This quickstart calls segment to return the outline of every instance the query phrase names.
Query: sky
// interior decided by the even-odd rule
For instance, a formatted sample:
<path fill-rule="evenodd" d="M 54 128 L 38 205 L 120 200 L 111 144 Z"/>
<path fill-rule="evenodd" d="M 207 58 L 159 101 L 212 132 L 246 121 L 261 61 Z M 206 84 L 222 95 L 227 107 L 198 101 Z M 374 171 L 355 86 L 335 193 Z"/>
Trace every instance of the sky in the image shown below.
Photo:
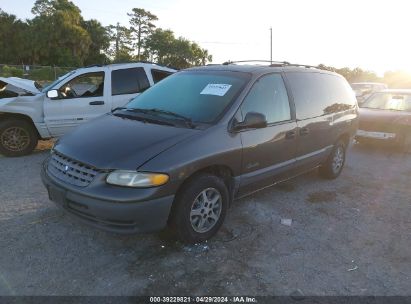
<path fill-rule="evenodd" d="M 85 19 L 96 19 L 105 25 L 120 23 L 128 26 L 128 13 L 133 7 L 143 8 L 158 16 L 156 26 L 174 31 L 176 36 L 181 36 L 198 43 L 213 55 L 213 63 L 221 63 L 228 60 L 270 59 L 270 26 L 273 33 L 273 60 L 312 65 L 324 64 L 340 68 L 346 66 L 351 68 L 358 67 L 374 71 L 380 75 L 389 70 L 403 70 L 411 72 L 411 41 L 410 37 L 411 21 L 411 0 L 280 0 L 207 0 L 203 1 L 193 0 L 71 0 L 80 8 Z M 23 19 L 33 17 L 30 12 L 35 0 L 0 0 L 0 8 Z"/>

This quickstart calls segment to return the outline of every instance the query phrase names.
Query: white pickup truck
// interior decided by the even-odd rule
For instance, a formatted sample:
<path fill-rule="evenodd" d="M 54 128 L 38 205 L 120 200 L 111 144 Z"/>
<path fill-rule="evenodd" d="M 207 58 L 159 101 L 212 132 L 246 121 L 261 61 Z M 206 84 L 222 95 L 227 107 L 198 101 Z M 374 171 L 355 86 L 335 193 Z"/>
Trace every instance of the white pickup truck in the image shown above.
<path fill-rule="evenodd" d="M 75 127 L 91 119 L 106 113 L 117 107 L 123 106 L 140 93 L 162 79 L 175 72 L 175 70 L 159 65 L 148 63 L 129 63 L 127 64 L 115 64 L 103 66 L 95 66 L 77 69 L 64 75 L 48 86 L 43 88 L 33 81 L 11 77 L 7 78 L 0 77 L 0 154 L 8 156 L 20 156 L 28 154 L 36 147 L 38 140 L 58 137 L 66 133 Z"/>

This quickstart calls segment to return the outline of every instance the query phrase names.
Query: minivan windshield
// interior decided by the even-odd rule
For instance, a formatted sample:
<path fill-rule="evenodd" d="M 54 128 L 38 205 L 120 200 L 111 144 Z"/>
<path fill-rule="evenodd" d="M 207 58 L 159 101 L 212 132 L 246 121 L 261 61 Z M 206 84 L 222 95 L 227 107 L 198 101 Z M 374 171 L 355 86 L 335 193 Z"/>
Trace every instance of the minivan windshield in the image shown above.
<path fill-rule="evenodd" d="M 168 77 L 140 95 L 127 104 L 127 109 L 155 110 L 160 115 L 167 112 L 179 115 L 188 119 L 195 123 L 212 123 L 221 115 L 231 102 L 240 92 L 250 77 L 248 73 L 206 71 L 202 72 L 188 71 L 177 73 Z"/>
<path fill-rule="evenodd" d="M 361 107 L 365 108 L 380 109 L 385 110 L 406 111 L 411 112 L 411 94 L 391 93 L 375 93 L 362 104 Z"/>

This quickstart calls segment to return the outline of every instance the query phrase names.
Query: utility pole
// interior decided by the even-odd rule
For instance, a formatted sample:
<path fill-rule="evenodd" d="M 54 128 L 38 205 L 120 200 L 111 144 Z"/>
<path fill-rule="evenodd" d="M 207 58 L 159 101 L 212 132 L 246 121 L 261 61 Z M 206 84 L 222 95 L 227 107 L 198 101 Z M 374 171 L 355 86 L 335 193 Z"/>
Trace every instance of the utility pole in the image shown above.
<path fill-rule="evenodd" d="M 270 62 L 272 65 L 272 27 L 270 27 Z"/>

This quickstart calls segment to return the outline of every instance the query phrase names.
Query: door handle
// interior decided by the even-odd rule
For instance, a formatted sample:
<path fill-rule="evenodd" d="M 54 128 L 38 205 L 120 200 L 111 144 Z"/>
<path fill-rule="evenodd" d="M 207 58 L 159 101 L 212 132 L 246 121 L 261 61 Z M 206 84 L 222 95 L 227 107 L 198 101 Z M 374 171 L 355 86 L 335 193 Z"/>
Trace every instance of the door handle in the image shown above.
<path fill-rule="evenodd" d="M 89 102 L 89 105 L 104 105 L 104 101 L 91 101 L 93 102 Z"/>
<path fill-rule="evenodd" d="M 305 127 L 300 129 L 299 134 L 303 136 L 309 134 L 309 129 Z"/>
<path fill-rule="evenodd" d="M 287 133 L 286 131 L 285 138 L 286 139 L 292 139 L 296 137 L 296 132 L 294 131 L 288 131 Z"/>

